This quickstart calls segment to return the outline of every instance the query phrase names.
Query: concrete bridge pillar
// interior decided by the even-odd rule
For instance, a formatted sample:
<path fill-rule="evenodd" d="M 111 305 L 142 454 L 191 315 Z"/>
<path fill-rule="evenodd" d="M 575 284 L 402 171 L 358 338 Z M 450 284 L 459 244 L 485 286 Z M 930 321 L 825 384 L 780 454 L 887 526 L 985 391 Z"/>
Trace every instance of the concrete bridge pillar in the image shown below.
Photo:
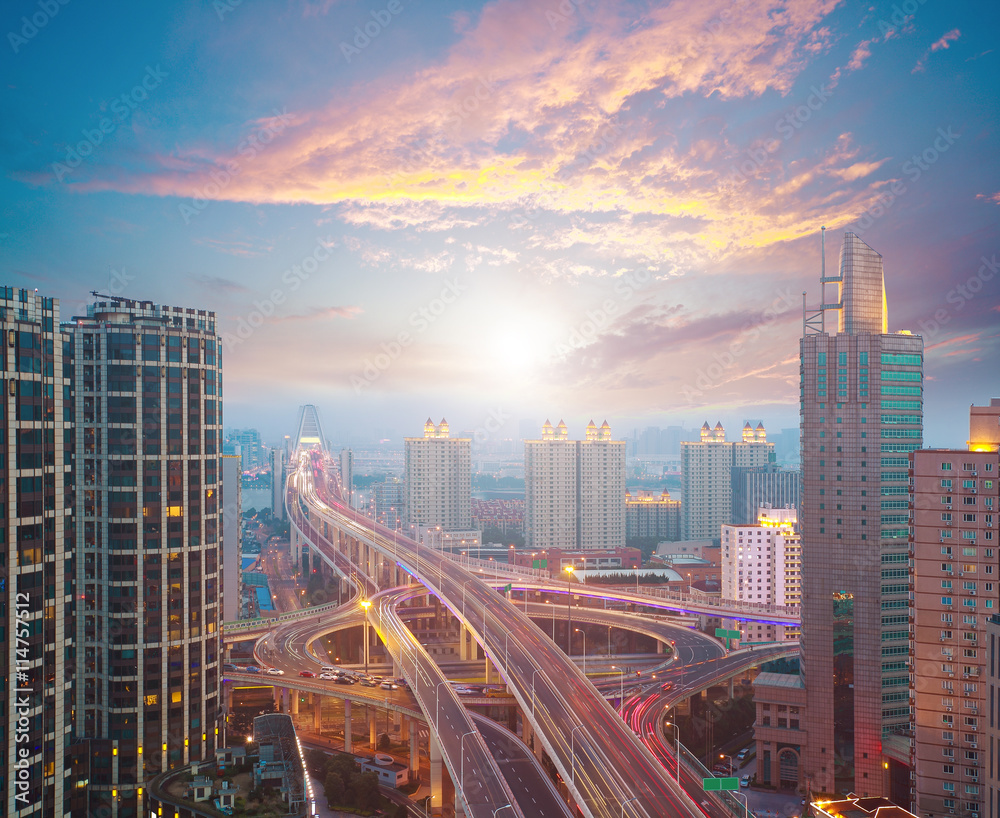
<path fill-rule="evenodd" d="M 485 656 L 485 684 L 491 684 L 492 674 L 492 669 L 491 662 L 489 656 Z"/>
<path fill-rule="evenodd" d="M 280 691 L 280 708 L 282 713 L 288 714 L 290 711 L 289 692 L 289 688 L 282 688 Z"/>
<path fill-rule="evenodd" d="M 442 757 L 441 750 L 436 734 L 431 730 L 429 738 L 431 805 L 435 815 L 439 815 L 443 805 L 442 780 Z"/>
<path fill-rule="evenodd" d="M 293 716 L 298 715 L 299 709 L 299 695 L 298 691 L 292 690 L 289 699 L 289 706 L 290 704 L 289 714 Z"/>
<path fill-rule="evenodd" d="M 322 711 L 323 697 L 314 694 L 313 699 L 313 730 L 317 733 L 321 733 L 322 727 Z"/>
<path fill-rule="evenodd" d="M 352 740 L 352 702 L 348 699 L 344 699 L 344 752 L 349 753 L 353 753 Z"/>
<path fill-rule="evenodd" d="M 409 764 L 410 778 L 413 780 L 419 777 L 420 766 L 419 749 L 419 732 L 414 725 L 409 731 L 410 753 Z M 410 719 L 406 719 L 404 723 L 409 723 Z"/>
<path fill-rule="evenodd" d="M 400 719 L 399 725 L 400 739 L 402 741 L 406 741 L 409 739 L 410 731 L 410 718 L 402 715 L 397 712 L 397 715 Z"/>
<path fill-rule="evenodd" d="M 369 731 L 370 749 L 374 752 L 377 748 L 377 711 L 375 707 L 369 705 L 368 710 Z"/>
<path fill-rule="evenodd" d="M 468 632 L 465 624 L 460 622 L 459 627 L 459 660 L 464 661 L 468 659 Z"/>

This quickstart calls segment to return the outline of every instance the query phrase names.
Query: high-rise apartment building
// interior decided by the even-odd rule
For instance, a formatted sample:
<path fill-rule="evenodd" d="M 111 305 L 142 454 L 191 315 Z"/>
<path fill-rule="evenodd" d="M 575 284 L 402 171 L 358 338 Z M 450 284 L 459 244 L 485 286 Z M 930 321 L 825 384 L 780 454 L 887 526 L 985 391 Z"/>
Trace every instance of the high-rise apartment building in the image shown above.
<path fill-rule="evenodd" d="M 988 677 L 996 677 L 993 661 L 996 640 L 987 634 L 987 620 L 1000 610 L 1000 476 L 1000 399 L 993 399 L 989 407 L 971 407 L 968 450 L 924 449 L 910 454 L 912 481 L 912 579 L 914 595 L 911 612 L 914 655 L 909 694 L 913 707 L 913 754 L 917 813 L 923 816 L 985 816 L 994 812 L 995 800 L 986 802 L 987 778 L 992 776 L 994 744 L 986 739 L 987 728 L 993 728 L 997 688 Z M 889 570 L 893 581 L 905 581 L 909 569 L 905 562 Z M 883 565 L 883 582 L 889 569 Z"/>
<path fill-rule="evenodd" d="M 804 317 L 804 335 L 800 343 L 800 400 L 802 467 L 801 529 L 802 541 L 802 632 L 801 671 L 806 693 L 805 740 L 796 753 L 800 780 L 811 792 L 853 792 L 864 797 L 884 792 L 882 737 L 910 728 L 909 683 L 908 578 L 892 574 L 908 565 L 909 453 L 921 447 L 923 418 L 922 382 L 923 341 L 907 332 L 889 334 L 881 256 L 852 233 L 845 234 L 838 277 L 820 276 L 824 291 L 828 282 L 838 283 L 839 302 L 830 306 L 823 295 L 820 312 Z M 824 316 L 831 308 L 839 311 L 838 333 L 827 333 Z"/>
<path fill-rule="evenodd" d="M 561 421 L 555 428 L 546 420 L 540 440 L 525 440 L 525 523 L 526 545 L 529 549 L 599 549 L 624 547 L 626 530 L 625 509 L 625 441 L 612 440 L 610 427 L 605 420 L 601 427 L 589 422 L 584 441 L 569 440 L 567 426 Z"/>
<path fill-rule="evenodd" d="M 405 498 L 404 484 L 394 478 L 381 483 L 371 485 L 372 497 L 370 512 L 376 521 L 392 529 L 399 529 L 402 518 Z M 471 517 L 471 499 L 470 501 L 470 519 Z"/>
<path fill-rule="evenodd" d="M 759 508 L 756 525 L 725 525 L 721 527 L 722 598 L 757 603 L 798 606 L 801 602 L 801 541 L 797 531 L 797 514 L 795 508 Z M 800 629 L 765 624 L 734 621 L 725 627 L 740 628 L 742 642 L 764 642 L 799 639 Z"/>
<path fill-rule="evenodd" d="M 340 473 L 342 488 L 342 494 L 349 507 L 353 508 L 354 494 L 354 479 L 353 475 L 354 463 L 353 451 L 348 448 L 343 448 L 339 454 L 339 459 Z"/>
<path fill-rule="evenodd" d="M 286 516 L 285 509 L 285 481 L 286 483 L 284 447 L 276 447 L 270 451 L 271 480 L 272 500 L 271 506 L 273 519 L 284 520 Z"/>
<path fill-rule="evenodd" d="M 69 785 L 75 649 L 73 602 L 72 435 L 67 435 L 73 411 L 71 387 L 72 357 L 67 338 L 59 332 L 59 301 L 22 289 L 4 287 L 0 289 L 0 326 L 2 330 L 2 429 L 0 433 L 0 589 L 0 638 L 5 678 L 0 734 L 0 815 L 52 818 L 84 813 L 72 800 L 75 790 Z"/>
<path fill-rule="evenodd" d="M 442 531 L 467 532 L 471 530 L 471 438 L 451 438 L 446 420 L 435 426 L 429 418 L 425 424 L 423 438 L 404 438 L 405 521 L 416 529 L 423 527 L 439 527 Z"/>
<path fill-rule="evenodd" d="M 717 539 L 722 525 L 733 523 L 733 478 L 735 469 L 744 469 L 766 465 L 774 459 L 774 445 L 766 441 L 766 431 L 761 423 L 755 429 L 745 423 L 740 441 L 727 442 L 724 427 L 718 422 L 713 430 L 706 422 L 702 427 L 700 441 L 685 441 L 680 443 L 682 482 L 681 540 Z"/>
<path fill-rule="evenodd" d="M 626 517 L 626 537 L 655 537 L 665 541 L 675 541 L 680 539 L 680 527 L 681 501 L 671 499 L 669 492 L 665 488 L 659 496 L 649 490 L 638 490 L 634 496 L 628 490 L 625 495 Z"/>
<path fill-rule="evenodd" d="M 90 810 L 114 816 L 137 816 L 141 808 L 141 790 L 151 777 L 164 770 L 213 757 L 221 718 L 220 627 L 222 609 L 220 519 L 221 358 L 213 312 L 116 299 L 94 303 L 68 326 L 74 349 L 76 520 L 76 734 L 90 739 Z"/>

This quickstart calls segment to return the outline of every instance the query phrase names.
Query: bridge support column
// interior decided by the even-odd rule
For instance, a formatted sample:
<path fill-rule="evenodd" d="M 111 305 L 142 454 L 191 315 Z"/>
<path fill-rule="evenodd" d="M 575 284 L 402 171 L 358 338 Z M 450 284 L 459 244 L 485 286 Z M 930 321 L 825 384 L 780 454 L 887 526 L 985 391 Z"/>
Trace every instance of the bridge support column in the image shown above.
<path fill-rule="evenodd" d="M 322 729 L 322 711 L 323 697 L 317 694 L 313 694 L 313 728 L 316 733 L 321 733 Z"/>
<path fill-rule="evenodd" d="M 293 690 L 289 698 L 289 714 L 293 716 L 298 715 L 299 707 L 299 696 L 298 692 Z"/>
<path fill-rule="evenodd" d="M 409 731 L 410 752 L 409 767 L 411 781 L 419 777 L 420 766 L 419 749 L 419 732 L 414 724 Z M 404 723 L 409 724 L 410 720 L 408 717 Z"/>
<path fill-rule="evenodd" d="M 491 662 L 489 656 L 485 656 L 485 684 L 490 684 L 492 676 L 492 669 Z"/>
<path fill-rule="evenodd" d="M 280 691 L 280 704 L 281 712 L 287 714 L 290 712 L 289 692 L 289 688 L 282 688 Z"/>
<path fill-rule="evenodd" d="M 441 749 L 436 735 L 431 728 L 429 740 L 431 805 L 434 815 L 440 815 L 443 806 L 442 787 L 442 758 Z"/>
<path fill-rule="evenodd" d="M 399 730 L 400 728 L 400 740 L 404 742 L 408 740 L 410 735 L 410 718 L 405 716 L 401 716 Z M 402 715 L 397 712 L 397 715 Z"/>
<path fill-rule="evenodd" d="M 656 642 L 657 654 L 661 654 L 665 653 L 665 643 L 659 640 Z"/>
<path fill-rule="evenodd" d="M 369 706 L 368 710 L 369 730 L 370 748 L 374 752 L 377 748 L 377 711 L 375 707 Z"/>
<path fill-rule="evenodd" d="M 353 753 L 352 740 L 352 702 L 348 699 L 344 699 L 344 752 L 349 753 Z"/>
<path fill-rule="evenodd" d="M 734 697 L 734 679 L 730 677 L 728 685 L 728 696 L 731 701 Z"/>
<path fill-rule="evenodd" d="M 464 661 L 468 659 L 468 632 L 465 624 L 460 622 L 459 625 L 459 660 Z"/>

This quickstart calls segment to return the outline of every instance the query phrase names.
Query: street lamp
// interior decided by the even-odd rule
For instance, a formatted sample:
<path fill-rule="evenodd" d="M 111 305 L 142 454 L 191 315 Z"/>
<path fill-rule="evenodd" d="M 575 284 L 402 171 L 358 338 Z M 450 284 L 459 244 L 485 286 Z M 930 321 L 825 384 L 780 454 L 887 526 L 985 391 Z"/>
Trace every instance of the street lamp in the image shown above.
<path fill-rule="evenodd" d="M 675 723 L 669 721 L 664 722 L 664 726 L 671 726 L 674 728 L 675 736 L 675 749 L 676 771 L 676 779 L 679 786 L 680 783 L 680 768 L 681 760 L 679 746 L 680 748 L 679 735 L 679 726 Z"/>
<path fill-rule="evenodd" d="M 564 568 L 567 573 L 567 614 L 568 618 L 567 631 L 567 655 L 572 657 L 572 641 L 571 637 L 572 633 L 571 606 L 572 597 L 570 584 L 573 576 L 574 568 L 572 564 Z"/>
<path fill-rule="evenodd" d="M 371 600 L 361 600 L 359 603 L 364 610 L 365 614 L 364 623 L 364 650 L 365 674 L 368 675 L 368 662 L 369 652 L 368 643 L 369 639 L 368 628 L 367 612 L 372 603 Z"/>
<path fill-rule="evenodd" d="M 729 765 L 729 771 L 730 777 L 733 773 L 735 768 L 733 756 L 721 753 L 719 755 L 720 760 L 728 759 Z"/>
<path fill-rule="evenodd" d="M 583 729 L 583 725 L 577 725 L 571 729 L 571 780 L 575 785 L 575 746 L 574 741 L 575 735 L 575 731 L 579 729 Z"/>
<path fill-rule="evenodd" d="M 625 670 L 621 668 L 617 668 L 616 666 L 612 666 L 611 670 L 616 670 L 620 675 L 620 695 L 619 714 L 623 719 L 623 703 L 624 699 L 623 695 L 624 685 L 623 687 L 624 676 Z"/>
<path fill-rule="evenodd" d="M 748 795 L 744 794 L 737 791 L 733 791 L 733 795 L 739 797 L 743 798 L 745 807 L 745 818 L 749 818 L 748 801 Z"/>
<path fill-rule="evenodd" d="M 633 802 L 638 800 L 638 795 L 622 802 L 621 816 L 624 818 L 625 814 L 625 808 L 626 804 Z"/>
<path fill-rule="evenodd" d="M 582 629 L 576 628 L 573 632 L 580 632 L 583 638 L 583 670 L 585 676 L 587 672 L 586 668 L 587 660 L 586 635 Z"/>
<path fill-rule="evenodd" d="M 460 790 L 461 788 L 463 802 L 465 802 L 468 807 L 468 803 L 466 799 L 464 783 L 464 761 L 465 757 L 464 748 L 464 739 L 470 735 L 476 734 L 476 729 L 463 734 L 460 739 Z"/>

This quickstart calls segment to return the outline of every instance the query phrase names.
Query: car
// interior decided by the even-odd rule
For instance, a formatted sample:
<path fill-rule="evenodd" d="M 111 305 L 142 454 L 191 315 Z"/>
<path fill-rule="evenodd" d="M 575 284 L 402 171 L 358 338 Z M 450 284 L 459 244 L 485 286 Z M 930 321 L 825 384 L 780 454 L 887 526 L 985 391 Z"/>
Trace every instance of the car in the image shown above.
<path fill-rule="evenodd" d="M 339 672 L 337 668 L 333 666 L 321 666 L 321 672 L 326 673 L 334 673 Z"/>
<path fill-rule="evenodd" d="M 256 666 L 250 665 L 245 668 L 243 672 L 250 673 L 260 673 L 262 672 L 260 668 Z"/>
<path fill-rule="evenodd" d="M 505 687 L 489 687 L 484 689 L 483 693 L 484 693 L 486 697 L 507 697 L 510 695 Z"/>
<path fill-rule="evenodd" d="M 282 670 L 277 668 L 270 668 L 266 671 L 268 675 L 282 676 L 286 673 Z"/>
<path fill-rule="evenodd" d="M 378 683 L 371 679 L 367 678 L 363 678 L 360 680 L 360 684 L 365 687 L 369 687 L 371 688 L 378 687 Z"/>
<path fill-rule="evenodd" d="M 320 673 L 319 678 L 323 680 L 335 680 L 339 678 L 337 674 L 326 672 L 322 672 L 324 673 Z"/>
<path fill-rule="evenodd" d="M 235 672 L 239 670 L 238 666 L 232 663 L 225 663 L 223 666 L 223 670 L 226 671 Z"/>
<path fill-rule="evenodd" d="M 740 788 L 748 788 L 750 785 L 750 775 L 743 775 L 740 780 Z"/>
<path fill-rule="evenodd" d="M 380 683 L 379 688 L 387 690 L 398 690 L 400 686 L 390 680 L 385 680 Z"/>
<path fill-rule="evenodd" d="M 749 748 L 743 748 L 736 756 L 739 761 L 743 761 L 749 753 Z"/>
<path fill-rule="evenodd" d="M 299 677 L 311 678 L 315 678 L 317 674 L 315 672 L 307 670 L 303 670 L 299 672 Z"/>
<path fill-rule="evenodd" d="M 355 682 L 355 680 L 351 678 L 346 676 L 340 675 L 341 676 L 336 676 L 334 680 L 336 684 L 347 685 L 353 685 Z"/>
<path fill-rule="evenodd" d="M 666 692 L 672 690 L 673 686 L 673 682 L 666 682 L 661 685 L 661 691 Z"/>
<path fill-rule="evenodd" d="M 472 689 L 472 688 L 461 686 L 463 687 L 455 687 L 454 692 L 458 695 L 477 695 L 478 691 Z"/>

